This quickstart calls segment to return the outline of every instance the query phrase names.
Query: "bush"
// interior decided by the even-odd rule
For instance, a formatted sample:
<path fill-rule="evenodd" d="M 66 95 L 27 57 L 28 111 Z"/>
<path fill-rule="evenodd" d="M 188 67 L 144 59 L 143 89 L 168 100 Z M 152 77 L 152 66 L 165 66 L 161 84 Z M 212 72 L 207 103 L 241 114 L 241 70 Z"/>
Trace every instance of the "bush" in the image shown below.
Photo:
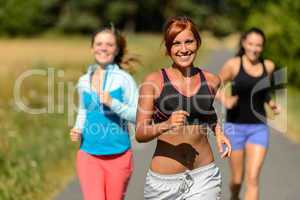
<path fill-rule="evenodd" d="M 0 3 L 0 34 L 5 35 L 13 36 L 20 35 L 32 35 L 41 32 L 45 30 L 53 25 L 56 19 L 56 15 L 50 15 L 49 12 L 55 13 L 55 6 L 58 0 L 46 0 L 42 1 L 38 0 L 29 0 L 25 1 L 21 0 L 2 0 Z"/>
<path fill-rule="evenodd" d="M 300 79 L 299 81 L 300 70 L 298 67 L 300 63 L 300 24 L 298 19 L 300 19 L 300 1 L 286 0 L 278 3 L 274 3 L 270 2 L 265 6 L 263 10 L 257 10 L 252 13 L 249 17 L 246 23 L 247 28 L 254 26 L 262 28 L 265 32 L 267 37 L 266 52 L 266 56 L 274 60 L 278 67 L 288 67 L 288 77 L 289 83 L 294 85 L 300 88 Z"/>

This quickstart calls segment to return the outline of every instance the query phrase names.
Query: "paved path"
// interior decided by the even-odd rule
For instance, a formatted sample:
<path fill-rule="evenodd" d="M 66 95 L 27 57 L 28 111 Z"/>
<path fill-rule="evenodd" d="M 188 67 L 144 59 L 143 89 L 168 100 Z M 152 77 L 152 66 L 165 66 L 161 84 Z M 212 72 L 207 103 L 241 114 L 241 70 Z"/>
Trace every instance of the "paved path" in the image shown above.
<path fill-rule="evenodd" d="M 300 199 L 299 195 L 300 187 L 300 145 L 293 144 L 279 133 L 273 130 L 270 139 L 270 148 L 263 168 L 260 185 L 261 189 L 261 200 L 296 200 Z M 147 144 L 139 144 L 133 141 L 134 157 L 135 169 L 128 189 L 127 200 L 143 200 L 143 192 L 144 180 L 151 157 L 154 150 L 155 141 Z M 79 185 L 77 179 L 75 179 L 53 200 L 80 200 L 82 199 Z M 204 62 L 212 68 L 208 69 L 216 74 L 219 68 L 231 54 L 226 50 L 221 50 L 212 53 L 210 58 Z M 218 154 L 214 152 L 217 164 L 221 170 L 223 178 L 223 199 L 229 199 L 229 194 L 228 186 L 229 170 L 227 162 L 219 159 Z M 215 152 L 214 138 L 211 135 L 210 140 Z"/>

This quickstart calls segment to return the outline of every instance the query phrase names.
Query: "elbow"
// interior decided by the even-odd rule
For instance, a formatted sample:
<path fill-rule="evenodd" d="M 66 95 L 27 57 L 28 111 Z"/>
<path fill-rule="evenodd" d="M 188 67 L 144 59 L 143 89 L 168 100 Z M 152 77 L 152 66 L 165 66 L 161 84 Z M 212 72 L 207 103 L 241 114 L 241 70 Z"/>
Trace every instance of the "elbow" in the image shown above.
<path fill-rule="evenodd" d="M 223 104 L 225 108 L 229 110 L 233 108 L 234 106 L 233 105 L 226 102 L 226 103 Z"/>
<path fill-rule="evenodd" d="M 139 143 L 145 143 L 148 141 L 146 140 L 145 139 L 145 138 L 140 136 L 140 134 L 136 133 L 135 136 L 136 141 Z"/>
<path fill-rule="evenodd" d="M 140 143 L 144 143 L 148 142 L 147 138 L 146 138 L 144 133 L 142 133 L 144 132 L 138 129 L 136 129 L 135 137 L 136 141 Z"/>
<path fill-rule="evenodd" d="M 143 139 L 136 136 L 137 137 L 135 137 L 137 142 L 140 143 L 146 143 L 148 141 L 143 140 Z"/>

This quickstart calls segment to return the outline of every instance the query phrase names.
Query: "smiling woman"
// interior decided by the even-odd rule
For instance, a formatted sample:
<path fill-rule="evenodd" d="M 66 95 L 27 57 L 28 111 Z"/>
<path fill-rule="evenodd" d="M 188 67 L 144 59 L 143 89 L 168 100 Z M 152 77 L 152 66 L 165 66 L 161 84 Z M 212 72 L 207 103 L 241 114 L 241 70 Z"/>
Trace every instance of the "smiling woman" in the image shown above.
<path fill-rule="evenodd" d="M 190 66 L 192 61 L 194 60 L 196 56 L 196 52 L 198 48 L 197 44 L 194 38 L 193 33 L 189 30 L 184 30 L 176 37 L 171 48 L 170 56 L 175 64 L 177 65 L 189 67 Z"/>
<path fill-rule="evenodd" d="M 171 26 L 168 31 L 165 32 L 164 37 L 167 54 L 171 57 L 174 63 L 180 65 L 189 67 L 196 57 L 197 51 L 201 44 L 201 38 L 196 28 L 193 24 L 189 23 L 185 24 L 176 23 L 171 20 L 166 25 L 166 27 Z M 180 62 L 182 63 L 177 63 Z"/>
<path fill-rule="evenodd" d="M 110 32 L 106 31 L 100 34 L 96 34 L 92 41 L 92 46 L 91 50 L 98 64 L 104 66 L 113 62 L 114 58 L 117 55 L 118 51 L 118 50 L 115 36 Z"/>
<path fill-rule="evenodd" d="M 246 184 L 245 200 L 255 200 L 259 199 L 259 180 L 260 174 L 269 145 L 269 131 L 266 122 L 266 112 L 263 104 L 267 103 L 275 114 L 279 114 L 279 106 L 273 101 L 268 93 L 270 85 L 270 78 L 275 67 L 273 62 L 262 57 L 263 50 L 266 39 L 263 31 L 257 28 L 251 28 L 243 34 L 240 40 L 240 48 L 236 56 L 228 60 L 221 69 L 219 74 L 224 83 L 228 82 L 232 82 L 232 96 L 226 96 L 222 90 L 216 95 L 227 109 L 227 121 L 225 124 L 225 133 L 232 143 L 233 151 L 231 159 L 230 157 L 231 178 L 230 183 L 231 199 L 238 200 L 244 177 L 246 175 Z M 257 88 L 263 88 L 258 90 Z"/>
<path fill-rule="evenodd" d="M 213 106 L 215 93 L 219 86 L 220 82 L 219 78 L 212 74 L 194 66 L 194 61 L 201 43 L 201 38 L 193 22 L 188 17 L 173 17 L 165 24 L 164 35 L 166 54 L 172 59 L 172 66 L 150 74 L 145 79 L 140 88 L 139 104 L 137 116 L 136 135 L 137 142 L 147 142 L 157 138 L 157 144 L 146 179 L 144 191 L 144 198 L 148 200 L 167 199 L 190 199 L 201 200 L 220 199 L 221 181 L 220 173 L 218 168 L 214 163 L 212 151 L 207 138 L 209 127 L 215 132 L 217 144 L 223 158 L 230 155 L 231 147 L 229 142 L 221 130 L 217 122 L 217 118 Z M 227 148 L 222 150 L 224 144 Z"/>
<path fill-rule="evenodd" d="M 80 96 L 77 119 L 75 125 L 70 134 L 72 141 L 80 141 L 80 149 L 77 154 L 77 171 L 84 199 L 89 200 L 101 199 L 106 200 L 120 200 L 125 198 L 126 189 L 133 169 L 133 164 L 131 147 L 128 128 L 128 122 L 135 122 L 136 111 L 137 107 L 137 88 L 135 82 L 132 77 L 121 68 L 125 51 L 126 42 L 123 36 L 114 28 L 105 28 L 98 31 L 92 36 L 91 47 L 91 52 L 95 59 L 95 64 L 89 66 L 87 73 L 80 77 L 78 84 L 79 98 Z"/>

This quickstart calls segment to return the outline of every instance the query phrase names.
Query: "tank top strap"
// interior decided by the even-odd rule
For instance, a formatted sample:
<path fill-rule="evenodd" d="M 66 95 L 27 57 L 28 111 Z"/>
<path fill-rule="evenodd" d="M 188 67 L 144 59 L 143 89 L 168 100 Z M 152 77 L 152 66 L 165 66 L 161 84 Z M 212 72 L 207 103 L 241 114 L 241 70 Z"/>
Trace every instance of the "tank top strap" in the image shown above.
<path fill-rule="evenodd" d="M 238 75 L 241 73 L 239 72 L 244 72 L 242 73 L 247 74 L 244 69 L 242 56 L 240 56 L 240 67 Z M 264 61 L 265 60 L 260 58 L 259 60 L 262 64 L 263 68 L 263 75 L 261 76 L 263 76 L 267 75 L 267 71 Z"/>
<path fill-rule="evenodd" d="M 260 59 L 263 67 L 263 75 L 267 75 L 268 74 L 267 71 L 265 64 L 265 60 L 264 59 Z"/>
<path fill-rule="evenodd" d="M 161 70 L 161 71 L 163 78 L 164 83 L 169 83 L 170 82 L 170 78 L 169 80 L 166 70 L 163 68 Z"/>
<path fill-rule="evenodd" d="M 242 73 L 246 73 L 244 69 L 243 60 L 242 56 L 240 56 L 240 68 L 238 74 L 239 75 L 242 71 Z"/>

